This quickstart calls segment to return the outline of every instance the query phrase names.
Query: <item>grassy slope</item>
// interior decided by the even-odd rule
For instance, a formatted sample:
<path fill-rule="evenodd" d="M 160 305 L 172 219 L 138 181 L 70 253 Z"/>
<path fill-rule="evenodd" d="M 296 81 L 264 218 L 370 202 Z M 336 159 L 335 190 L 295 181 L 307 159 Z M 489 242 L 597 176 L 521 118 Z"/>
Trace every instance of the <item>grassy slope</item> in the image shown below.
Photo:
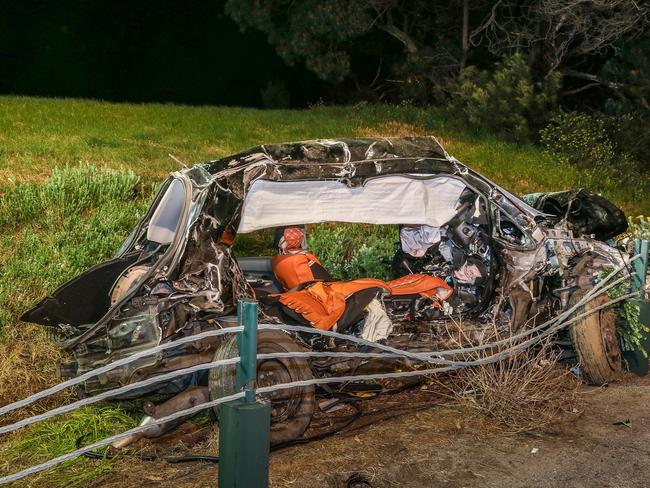
<path fill-rule="evenodd" d="M 432 134 L 438 136 L 451 154 L 506 187 L 517 192 L 546 191 L 589 185 L 629 211 L 649 213 L 650 202 L 636 199 L 629 194 L 635 189 L 618 187 L 615 181 L 590 181 L 575 168 L 560 165 L 536 147 L 502 142 L 490 136 L 464 130 L 438 113 L 407 107 L 373 106 L 349 107 L 320 107 L 309 110 L 265 110 L 219 107 L 192 107 L 150 104 L 146 105 L 114 104 L 90 101 L 0 97 L 0 188 L 10 182 L 43 179 L 55 166 L 82 162 L 113 167 L 127 166 L 146 179 L 158 179 L 177 166 L 168 156 L 170 152 L 185 162 L 194 162 L 217 158 L 256 144 L 315 138 L 372 135 Z"/>
<path fill-rule="evenodd" d="M 159 105 L 125 105 L 88 101 L 0 97 L 0 248 L 0 349 L 0 404 L 20 398 L 55 381 L 53 366 L 59 355 L 39 328 L 18 323 L 17 317 L 31 302 L 91 265 L 110 256 L 141 213 L 151 193 L 150 187 L 178 166 L 167 156 L 168 152 L 189 163 L 217 158 L 255 144 L 327 137 L 419 135 L 435 134 L 453 155 L 509 189 L 522 193 L 584 186 L 593 187 L 629 211 L 649 213 L 650 202 L 635 195 L 632 188 L 621 189 L 613 181 L 591 181 L 572 167 L 563 166 L 534 146 L 505 143 L 490 136 L 461 129 L 434 112 L 406 107 L 370 106 L 346 107 L 322 107 L 301 111 L 262 111 L 253 109 Z M 42 460 L 73 447 L 73 436 L 51 436 L 45 439 L 42 430 L 30 429 L 0 447 L 0 467 L 13 471 L 24 460 Z M 56 483 L 82 482 L 97 473 L 79 465 Z M 101 416 L 91 409 L 76 421 L 69 421 L 73 429 L 81 422 L 98 422 Z M 53 423 L 45 426 L 53 432 L 68 425 Z M 35 411 L 61 401 L 60 397 L 34 408 Z M 96 436 L 106 435 L 106 429 L 99 429 Z M 118 169 L 97 171 L 95 167 Z M 52 170 L 71 165 L 59 172 Z"/>

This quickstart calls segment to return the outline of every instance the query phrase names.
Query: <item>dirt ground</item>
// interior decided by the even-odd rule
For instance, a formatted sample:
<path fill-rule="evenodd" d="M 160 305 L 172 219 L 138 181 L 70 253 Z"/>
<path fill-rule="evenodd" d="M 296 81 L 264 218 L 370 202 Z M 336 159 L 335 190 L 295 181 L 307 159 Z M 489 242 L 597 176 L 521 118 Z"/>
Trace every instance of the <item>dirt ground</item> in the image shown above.
<path fill-rule="evenodd" d="M 270 485 L 274 487 L 308 488 L 421 487 L 638 487 L 650 487 L 650 377 L 630 377 L 604 388 L 581 387 L 581 407 L 565 421 L 544 434 L 505 434 L 487 420 L 464 408 L 449 406 L 439 406 L 395 416 L 390 404 L 380 412 L 361 418 L 344 431 L 327 439 L 274 452 L 270 460 Z M 117 477 L 114 473 L 94 486 L 118 488 L 129 486 L 179 487 L 216 486 L 217 466 L 202 464 L 172 465 L 160 462 L 139 464 L 135 467 L 122 460 Z M 393 401 L 404 407 L 404 398 L 394 398 Z"/>

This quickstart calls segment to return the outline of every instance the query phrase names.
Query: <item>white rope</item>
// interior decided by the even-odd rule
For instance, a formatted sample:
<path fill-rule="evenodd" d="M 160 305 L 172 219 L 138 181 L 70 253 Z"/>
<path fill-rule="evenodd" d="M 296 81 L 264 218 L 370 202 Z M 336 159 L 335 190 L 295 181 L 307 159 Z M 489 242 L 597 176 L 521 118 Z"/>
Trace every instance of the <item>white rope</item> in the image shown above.
<path fill-rule="evenodd" d="M 431 358 L 427 353 L 417 353 L 394 348 L 386 345 L 346 334 L 338 333 L 333 331 L 317 329 L 312 327 L 283 324 L 262 323 L 258 325 L 258 330 L 280 330 L 311 333 L 336 338 L 379 349 L 405 357 L 411 358 L 421 362 L 425 362 L 434 364 L 451 365 L 455 362 L 444 359 Z"/>
<path fill-rule="evenodd" d="M 35 423 L 93 404 L 112 398 L 120 396 L 131 391 L 146 387 L 200 371 L 238 363 L 240 356 L 216 361 L 204 363 L 155 376 L 89 397 L 74 402 L 22 420 L 5 426 L 0 427 L 0 434 L 5 434 Z M 351 358 L 391 358 L 400 357 L 397 354 L 346 352 L 309 352 L 290 352 L 259 354 L 257 358 L 261 360 L 291 357 L 328 357 Z"/>
<path fill-rule="evenodd" d="M 324 335 L 384 350 L 390 353 L 357 353 L 305 352 L 258 354 L 258 359 L 268 359 L 284 357 L 408 357 L 417 360 L 447 366 L 438 368 L 406 372 L 319 378 L 259 388 L 256 393 L 262 394 L 289 388 L 321 384 L 363 381 L 379 379 L 429 375 L 465 367 L 492 363 L 537 343 L 545 337 L 570 324 L 613 304 L 640 294 L 640 292 L 629 293 L 584 312 L 568 320 L 564 320 L 578 308 L 626 279 L 620 278 L 605 288 L 605 284 L 627 265 L 623 265 L 616 269 L 592 289 L 579 301 L 570 308 L 549 321 L 510 337 L 487 345 L 421 354 L 401 350 L 348 335 L 306 327 L 281 324 L 260 324 L 259 329 L 286 330 Z M 240 359 L 236 357 L 197 365 L 157 376 L 100 394 L 0 428 L 0 435 L 48 418 L 137 389 L 198 371 L 237 363 Z M 78 377 L 42 391 L 27 398 L 0 408 L 0 414 L 4 414 L 98 375 L 139 359 L 182 344 L 214 336 L 242 331 L 242 326 L 208 331 L 190 336 L 143 351 L 88 372 Z M 241 397 L 245 394 L 241 392 L 176 412 L 170 415 L 111 437 L 0 479 L 0 484 L 8 483 L 46 469 L 134 434 L 143 432 L 153 425 L 162 424 Z M 431 357 L 436 356 L 472 352 L 495 347 L 501 344 L 512 344 L 506 350 L 474 361 L 451 361 Z M 533 334 L 542 328 L 546 328 L 543 332 L 523 342 L 513 344 L 516 340 Z M 632 258 L 628 264 L 642 256 L 638 255 Z"/>
<path fill-rule="evenodd" d="M 146 425 L 140 426 L 112 436 L 69 453 L 57 457 L 44 463 L 30 467 L 16 473 L 0 478 L 0 484 L 9 483 L 50 468 L 89 452 L 109 445 L 126 437 L 146 431 L 153 425 L 163 424 L 187 416 L 191 416 L 201 411 L 229 401 L 235 400 L 243 397 L 245 393 L 240 392 L 188 408 L 158 419 L 154 419 Z M 458 369 L 463 366 L 448 366 L 416 371 L 335 377 L 319 378 L 269 386 L 257 389 L 256 394 L 263 394 L 285 389 L 313 385 L 365 381 L 416 376 L 425 376 Z M 480 360 L 481 364 L 489 364 L 500 360 L 505 353 L 506 357 L 518 348 L 523 347 L 526 343 L 533 344 L 554 331 L 549 329 L 536 337 L 498 354 Z M 623 296 L 582 313 L 572 319 L 556 325 L 553 329 L 558 329 L 612 304 L 639 294 L 639 292 L 634 292 Z M 322 333 L 317 329 L 304 329 L 313 333 Z M 297 353 L 287 353 L 288 357 Z M 275 356 L 274 353 L 267 356 Z M 287 326 L 292 328 L 297 326 Z"/>
<path fill-rule="evenodd" d="M 233 394 L 188 408 L 158 419 L 154 419 L 146 425 L 136 427 L 75 450 L 69 453 L 59 456 L 48 461 L 25 469 L 7 476 L 0 478 L 0 484 L 9 483 L 50 468 L 59 464 L 100 448 L 105 447 L 117 441 L 138 433 L 144 432 L 153 426 L 166 423 L 182 417 L 191 416 L 201 411 L 224 403 L 244 397 L 244 391 Z M 454 368 L 439 368 L 426 370 L 383 374 L 358 375 L 330 378 L 320 378 L 275 385 L 258 389 L 256 393 L 263 394 L 284 389 L 328 383 L 341 383 L 353 381 L 365 381 L 386 378 L 392 378 L 427 375 L 450 370 Z"/>
<path fill-rule="evenodd" d="M 93 377 L 107 372 L 119 367 L 133 362 L 137 360 L 176 346 L 210 337 L 215 337 L 225 334 L 243 331 L 243 326 L 236 326 L 222 329 L 212 330 L 181 338 L 175 341 L 159 345 L 149 349 L 137 352 L 131 355 L 85 373 L 81 375 L 29 396 L 23 399 L 4 406 L 0 407 L 0 416 L 17 409 L 28 405 L 34 402 L 70 387 L 84 382 Z"/>
<path fill-rule="evenodd" d="M 543 323 L 515 334 L 506 338 L 491 343 L 483 344 L 478 346 L 439 351 L 429 354 L 440 356 L 450 356 L 475 352 L 496 347 L 533 334 L 538 331 L 544 329 L 569 317 L 578 309 L 615 286 L 628 279 L 628 276 L 624 276 L 605 287 L 604 286 L 611 278 L 626 267 L 622 266 L 615 270 L 596 285 L 577 302 L 573 305 L 555 317 Z"/>
<path fill-rule="evenodd" d="M 625 264 L 620 266 L 602 280 L 576 304 L 556 317 L 544 323 L 505 339 L 488 344 L 473 347 L 425 353 L 414 353 L 393 348 L 373 342 L 329 331 L 321 331 L 322 335 L 326 335 L 377 348 L 419 361 L 428 362 L 434 364 L 445 364 L 452 365 L 458 362 L 446 360 L 441 357 L 480 351 L 510 342 L 514 339 L 525 337 L 566 317 L 582 305 L 610 279 L 631 263 L 641 258 L 642 254 L 637 254 Z M 120 359 L 44 390 L 16 402 L 0 407 L 0 415 L 4 414 L 31 404 L 39 400 L 68 388 L 82 383 L 93 377 L 107 372 L 140 359 L 183 344 L 203 339 L 242 331 L 243 327 L 238 326 L 204 332 L 189 336 L 142 351 L 133 354 L 125 358 Z M 599 294 L 614 286 L 625 279 L 625 276 L 603 290 Z M 313 329 L 305 330 L 304 331 L 313 333 Z M 285 330 L 289 330 L 289 326 L 285 326 Z"/>

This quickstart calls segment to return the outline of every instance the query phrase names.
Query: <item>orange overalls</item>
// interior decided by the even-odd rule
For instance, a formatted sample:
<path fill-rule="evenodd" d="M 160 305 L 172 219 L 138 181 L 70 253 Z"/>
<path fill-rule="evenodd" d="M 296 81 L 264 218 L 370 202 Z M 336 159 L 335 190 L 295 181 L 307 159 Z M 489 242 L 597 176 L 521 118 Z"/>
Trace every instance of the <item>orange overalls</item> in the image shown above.
<path fill-rule="evenodd" d="M 300 285 L 319 280 L 315 276 L 312 266 L 317 265 L 323 267 L 317 257 L 308 251 L 301 251 L 291 254 L 280 254 L 274 255 L 271 259 L 271 263 L 274 274 L 285 290 L 290 290 Z"/>
<path fill-rule="evenodd" d="M 321 266 L 320 262 L 311 252 L 303 251 L 298 253 L 277 255 L 272 258 L 272 265 L 275 276 L 287 291 L 278 295 L 280 303 L 298 313 L 314 327 L 323 330 L 330 330 L 344 313 L 347 299 L 355 293 L 375 287 L 387 295 L 419 295 L 440 300 L 447 300 L 453 292 L 452 288 L 442 280 L 434 276 L 422 274 L 412 274 L 387 282 L 381 280 L 366 278 L 348 281 L 325 281 L 316 277 L 313 271 L 315 264 Z M 305 288 L 298 290 L 292 289 L 306 284 Z M 439 306 L 439 302 L 434 302 L 434 306 Z"/>

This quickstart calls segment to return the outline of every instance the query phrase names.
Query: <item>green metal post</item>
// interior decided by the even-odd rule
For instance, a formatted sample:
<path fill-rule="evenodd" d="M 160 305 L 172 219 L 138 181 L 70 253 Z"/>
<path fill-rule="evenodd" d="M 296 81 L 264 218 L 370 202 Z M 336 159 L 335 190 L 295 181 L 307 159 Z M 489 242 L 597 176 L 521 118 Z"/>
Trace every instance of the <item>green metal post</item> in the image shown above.
<path fill-rule="evenodd" d="M 643 291 L 646 281 L 648 266 L 648 260 L 649 244 L 647 240 L 635 240 L 634 252 L 633 255 L 641 254 L 642 257 L 633 263 L 634 273 L 632 280 L 632 291 L 641 291 L 641 295 L 631 300 L 632 304 L 639 307 L 639 321 L 647 327 L 650 327 L 650 302 Z M 649 369 L 648 358 L 643 352 L 635 350 L 636 351 L 623 351 L 623 356 L 627 366 L 630 371 L 638 375 L 646 375 Z M 650 334 L 645 333 L 645 337 L 641 342 L 641 347 L 648 353 L 650 353 Z"/>
<path fill-rule="evenodd" d="M 634 262 L 634 269 L 635 273 L 632 282 L 632 291 L 643 290 L 645 284 L 648 267 L 649 242 L 646 240 L 640 240 L 635 240 L 634 255 L 641 254 L 642 257 Z M 642 292 L 639 298 L 644 299 L 646 295 Z"/>
<path fill-rule="evenodd" d="M 223 404 L 220 409 L 220 443 L 219 488 L 268 488 L 269 449 L 270 443 L 270 404 L 255 402 L 255 388 L 257 365 L 257 302 L 253 300 L 240 300 L 237 307 L 238 317 L 238 324 L 244 326 L 244 330 L 238 335 L 237 340 L 240 358 L 236 372 L 236 385 L 238 390 L 245 389 L 245 398 Z"/>
<path fill-rule="evenodd" d="M 257 301 L 248 299 L 238 301 L 238 308 L 242 318 L 240 320 L 244 327 L 244 331 L 238 335 L 237 339 L 240 361 L 237 366 L 236 379 L 236 385 L 238 390 L 244 389 L 246 394 L 245 400 L 247 404 L 251 404 L 255 402 L 255 395 L 254 384 L 256 380 L 257 362 Z"/>

